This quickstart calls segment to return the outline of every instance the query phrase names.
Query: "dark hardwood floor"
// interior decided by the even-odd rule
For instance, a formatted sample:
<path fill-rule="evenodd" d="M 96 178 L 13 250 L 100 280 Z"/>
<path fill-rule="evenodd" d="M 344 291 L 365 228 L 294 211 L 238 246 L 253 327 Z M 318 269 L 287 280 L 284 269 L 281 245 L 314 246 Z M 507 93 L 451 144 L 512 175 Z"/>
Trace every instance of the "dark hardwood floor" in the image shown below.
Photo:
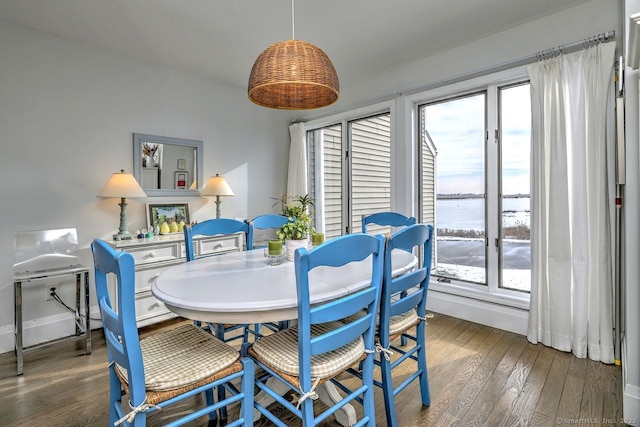
<path fill-rule="evenodd" d="M 438 314 L 429 319 L 427 330 L 429 379 L 432 403 L 428 409 L 421 406 L 417 384 L 413 384 L 396 398 L 400 425 L 409 427 L 428 426 L 481 426 L 622 425 L 617 422 L 622 416 L 621 368 L 575 357 L 571 354 L 528 343 L 526 337 Z M 81 342 L 69 343 L 25 355 L 24 377 L 16 377 L 14 352 L 0 354 L 0 426 L 106 426 L 108 421 L 108 380 L 106 349 L 101 329 L 93 332 L 93 353 L 85 356 Z M 376 394 L 377 425 L 385 426 L 382 396 L 378 389 Z M 150 415 L 148 426 L 161 425 L 171 413 L 164 410 Z M 158 326 L 140 329 L 142 335 L 160 327 L 172 327 L 179 321 L 170 321 Z M 323 425 L 332 427 L 339 425 L 331 418 Z M 202 401 L 195 397 L 188 405 L 199 405 Z M 207 425 L 206 419 L 192 425 Z M 268 426 L 264 420 L 255 425 Z"/>

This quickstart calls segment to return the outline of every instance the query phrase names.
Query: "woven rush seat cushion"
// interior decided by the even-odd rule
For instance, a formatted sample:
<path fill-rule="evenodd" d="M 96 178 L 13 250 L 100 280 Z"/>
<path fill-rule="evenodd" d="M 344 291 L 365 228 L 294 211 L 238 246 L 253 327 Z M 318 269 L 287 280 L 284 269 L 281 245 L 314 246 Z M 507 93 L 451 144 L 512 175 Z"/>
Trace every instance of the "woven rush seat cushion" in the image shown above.
<path fill-rule="evenodd" d="M 390 336 L 394 336 L 408 329 L 418 323 L 418 317 L 414 308 L 404 313 L 394 316 L 390 316 L 389 332 Z M 349 322 L 357 319 L 363 316 L 367 312 L 361 311 L 350 316 L 343 320 L 345 322 Z M 376 321 L 376 327 L 379 328 L 379 316 Z"/>
<path fill-rule="evenodd" d="M 189 324 L 167 331 L 160 332 L 140 340 L 147 391 L 162 391 L 180 388 L 210 377 L 234 364 L 239 358 L 238 351 L 201 329 Z M 120 378 L 126 382 L 127 370 L 116 364 L 116 368 Z"/>
<path fill-rule="evenodd" d="M 418 317 L 414 308 L 406 312 L 395 316 L 390 316 L 389 331 L 390 336 L 393 336 L 402 332 L 403 332 L 418 323 Z"/>
<path fill-rule="evenodd" d="M 298 332 L 297 325 L 282 331 L 260 338 L 252 346 L 253 353 L 265 363 L 277 370 L 293 376 L 298 376 Z M 332 351 L 311 357 L 311 374 L 313 378 L 330 378 L 356 363 L 360 360 L 365 350 L 363 341 L 361 336 L 351 343 Z M 343 326 L 343 322 L 336 321 L 311 326 L 311 333 L 312 337 L 325 333 Z"/>

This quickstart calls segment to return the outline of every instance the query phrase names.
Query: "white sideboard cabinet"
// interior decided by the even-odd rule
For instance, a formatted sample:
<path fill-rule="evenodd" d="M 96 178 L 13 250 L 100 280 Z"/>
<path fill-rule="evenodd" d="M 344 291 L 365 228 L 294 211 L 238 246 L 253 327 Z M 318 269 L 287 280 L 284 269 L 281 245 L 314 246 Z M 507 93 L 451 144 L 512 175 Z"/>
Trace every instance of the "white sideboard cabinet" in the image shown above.
<path fill-rule="evenodd" d="M 136 319 L 139 327 L 165 320 L 176 316 L 151 294 L 151 286 L 160 274 L 169 267 L 186 261 L 184 244 L 184 237 L 182 233 L 156 236 L 150 238 L 116 241 L 108 241 L 116 250 L 130 253 L 133 257 L 135 262 L 136 290 L 135 294 L 136 302 Z M 233 235 L 207 236 L 194 236 L 194 255 L 199 256 L 211 255 L 244 250 L 244 233 L 238 233 Z"/>

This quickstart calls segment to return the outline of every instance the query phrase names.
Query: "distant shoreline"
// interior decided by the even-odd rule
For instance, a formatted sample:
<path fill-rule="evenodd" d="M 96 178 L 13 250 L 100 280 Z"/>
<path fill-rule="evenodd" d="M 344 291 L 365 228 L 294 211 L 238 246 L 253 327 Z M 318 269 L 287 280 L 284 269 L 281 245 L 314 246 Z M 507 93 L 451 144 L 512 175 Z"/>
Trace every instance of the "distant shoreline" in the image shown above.
<path fill-rule="evenodd" d="M 446 199 L 481 199 L 485 198 L 485 194 L 437 194 L 436 197 L 437 200 Z M 530 194 L 515 194 L 513 195 L 503 195 L 502 198 L 530 198 Z"/>

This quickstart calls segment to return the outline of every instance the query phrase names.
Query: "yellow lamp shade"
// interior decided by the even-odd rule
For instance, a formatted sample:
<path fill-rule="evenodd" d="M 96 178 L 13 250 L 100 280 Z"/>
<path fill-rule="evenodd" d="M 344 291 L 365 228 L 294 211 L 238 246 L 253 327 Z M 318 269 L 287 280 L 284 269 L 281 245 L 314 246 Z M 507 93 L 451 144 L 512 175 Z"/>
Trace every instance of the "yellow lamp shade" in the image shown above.
<path fill-rule="evenodd" d="M 147 196 L 143 189 L 142 189 L 133 175 L 124 172 L 122 169 L 120 172 L 114 173 L 105 185 L 103 189 L 99 192 L 98 197 L 107 198 L 143 198 Z"/>
<path fill-rule="evenodd" d="M 202 192 L 202 196 L 233 196 L 235 195 L 225 179 L 218 174 L 211 177 L 205 186 Z"/>

